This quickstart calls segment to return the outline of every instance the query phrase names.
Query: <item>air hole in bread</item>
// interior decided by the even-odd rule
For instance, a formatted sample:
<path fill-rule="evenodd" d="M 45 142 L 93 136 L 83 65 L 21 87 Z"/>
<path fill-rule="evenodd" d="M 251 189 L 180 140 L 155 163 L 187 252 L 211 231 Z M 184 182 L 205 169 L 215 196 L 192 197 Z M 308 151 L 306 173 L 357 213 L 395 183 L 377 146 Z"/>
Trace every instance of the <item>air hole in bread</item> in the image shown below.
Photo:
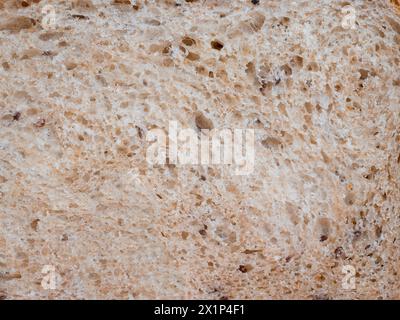
<path fill-rule="evenodd" d="M 216 50 L 222 50 L 222 49 L 224 46 L 225 45 L 221 42 L 217 40 L 213 40 L 212 42 L 211 40 L 211 47 Z"/>

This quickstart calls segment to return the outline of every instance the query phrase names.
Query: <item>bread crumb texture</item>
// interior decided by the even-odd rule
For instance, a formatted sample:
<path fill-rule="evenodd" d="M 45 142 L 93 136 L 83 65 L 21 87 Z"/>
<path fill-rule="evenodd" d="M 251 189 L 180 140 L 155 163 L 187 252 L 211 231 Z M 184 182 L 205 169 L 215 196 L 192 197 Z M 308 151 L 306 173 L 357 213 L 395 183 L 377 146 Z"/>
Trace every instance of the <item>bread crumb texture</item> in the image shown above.
<path fill-rule="evenodd" d="M 0 299 L 363 299 L 400 299 L 400 21 L 398 0 L 311 1 L 251 0 L 140 0 L 136 1 L 86 0 L 65 1 L 1 0 L 0 11 Z M 255 129 L 255 161 L 253 174 L 236 176 L 217 166 L 151 166 L 146 163 L 147 131 L 156 128 L 167 130 L 170 121 L 177 121 L 181 127 L 197 129 L 242 128 Z M 45 266 L 54 266 L 58 277 L 55 286 L 44 286 Z M 356 17 L 352 29 L 342 26 L 348 5 Z M 354 286 L 346 286 L 348 265 Z"/>

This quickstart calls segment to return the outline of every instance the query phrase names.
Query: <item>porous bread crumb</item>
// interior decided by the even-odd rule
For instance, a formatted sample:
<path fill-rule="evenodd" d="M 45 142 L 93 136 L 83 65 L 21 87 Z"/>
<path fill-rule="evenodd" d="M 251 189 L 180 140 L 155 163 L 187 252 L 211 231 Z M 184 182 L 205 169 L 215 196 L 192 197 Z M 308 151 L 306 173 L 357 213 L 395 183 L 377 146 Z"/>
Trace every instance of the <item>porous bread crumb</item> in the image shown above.
<path fill-rule="evenodd" d="M 400 20 L 397 0 L 353 1 L 326 0 L 314 1 L 250 0 L 160 1 L 0 1 L 0 208 L 0 299 L 379 299 L 400 299 L 400 99 L 399 80 Z M 168 130 L 169 121 L 177 121 L 181 127 L 195 129 L 242 128 L 255 129 L 255 168 L 251 175 L 235 176 L 218 167 L 164 165 L 152 167 L 146 162 L 147 132 L 156 128 Z M 53 291 L 42 287 L 44 266 L 53 266 L 62 279 Z M 357 16 L 354 30 L 343 28 L 343 8 L 351 3 Z M 354 267 L 355 287 L 347 290 L 343 283 L 345 266 Z M 52 4 L 56 17 L 55 23 L 43 26 L 45 4 Z"/>

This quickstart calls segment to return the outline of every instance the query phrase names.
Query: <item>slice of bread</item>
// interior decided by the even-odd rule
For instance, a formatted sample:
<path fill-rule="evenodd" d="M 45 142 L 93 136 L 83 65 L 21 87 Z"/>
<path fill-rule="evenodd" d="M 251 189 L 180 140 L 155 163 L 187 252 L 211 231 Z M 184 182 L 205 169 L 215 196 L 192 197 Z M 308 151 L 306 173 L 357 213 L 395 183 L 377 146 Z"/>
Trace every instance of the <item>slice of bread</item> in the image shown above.
<path fill-rule="evenodd" d="M 0 299 L 362 299 L 400 299 L 400 31 L 399 2 L 395 0 L 353 1 L 260 0 L 258 5 L 249 0 L 149 1 L 32 1 L 0 1 Z M 253 129 L 255 133 L 255 161 L 252 175 L 233 175 L 227 166 L 178 165 L 169 161 L 166 165 L 150 166 L 145 159 L 149 144 L 145 137 L 153 128 L 167 131 L 172 120 L 184 129 Z"/>

